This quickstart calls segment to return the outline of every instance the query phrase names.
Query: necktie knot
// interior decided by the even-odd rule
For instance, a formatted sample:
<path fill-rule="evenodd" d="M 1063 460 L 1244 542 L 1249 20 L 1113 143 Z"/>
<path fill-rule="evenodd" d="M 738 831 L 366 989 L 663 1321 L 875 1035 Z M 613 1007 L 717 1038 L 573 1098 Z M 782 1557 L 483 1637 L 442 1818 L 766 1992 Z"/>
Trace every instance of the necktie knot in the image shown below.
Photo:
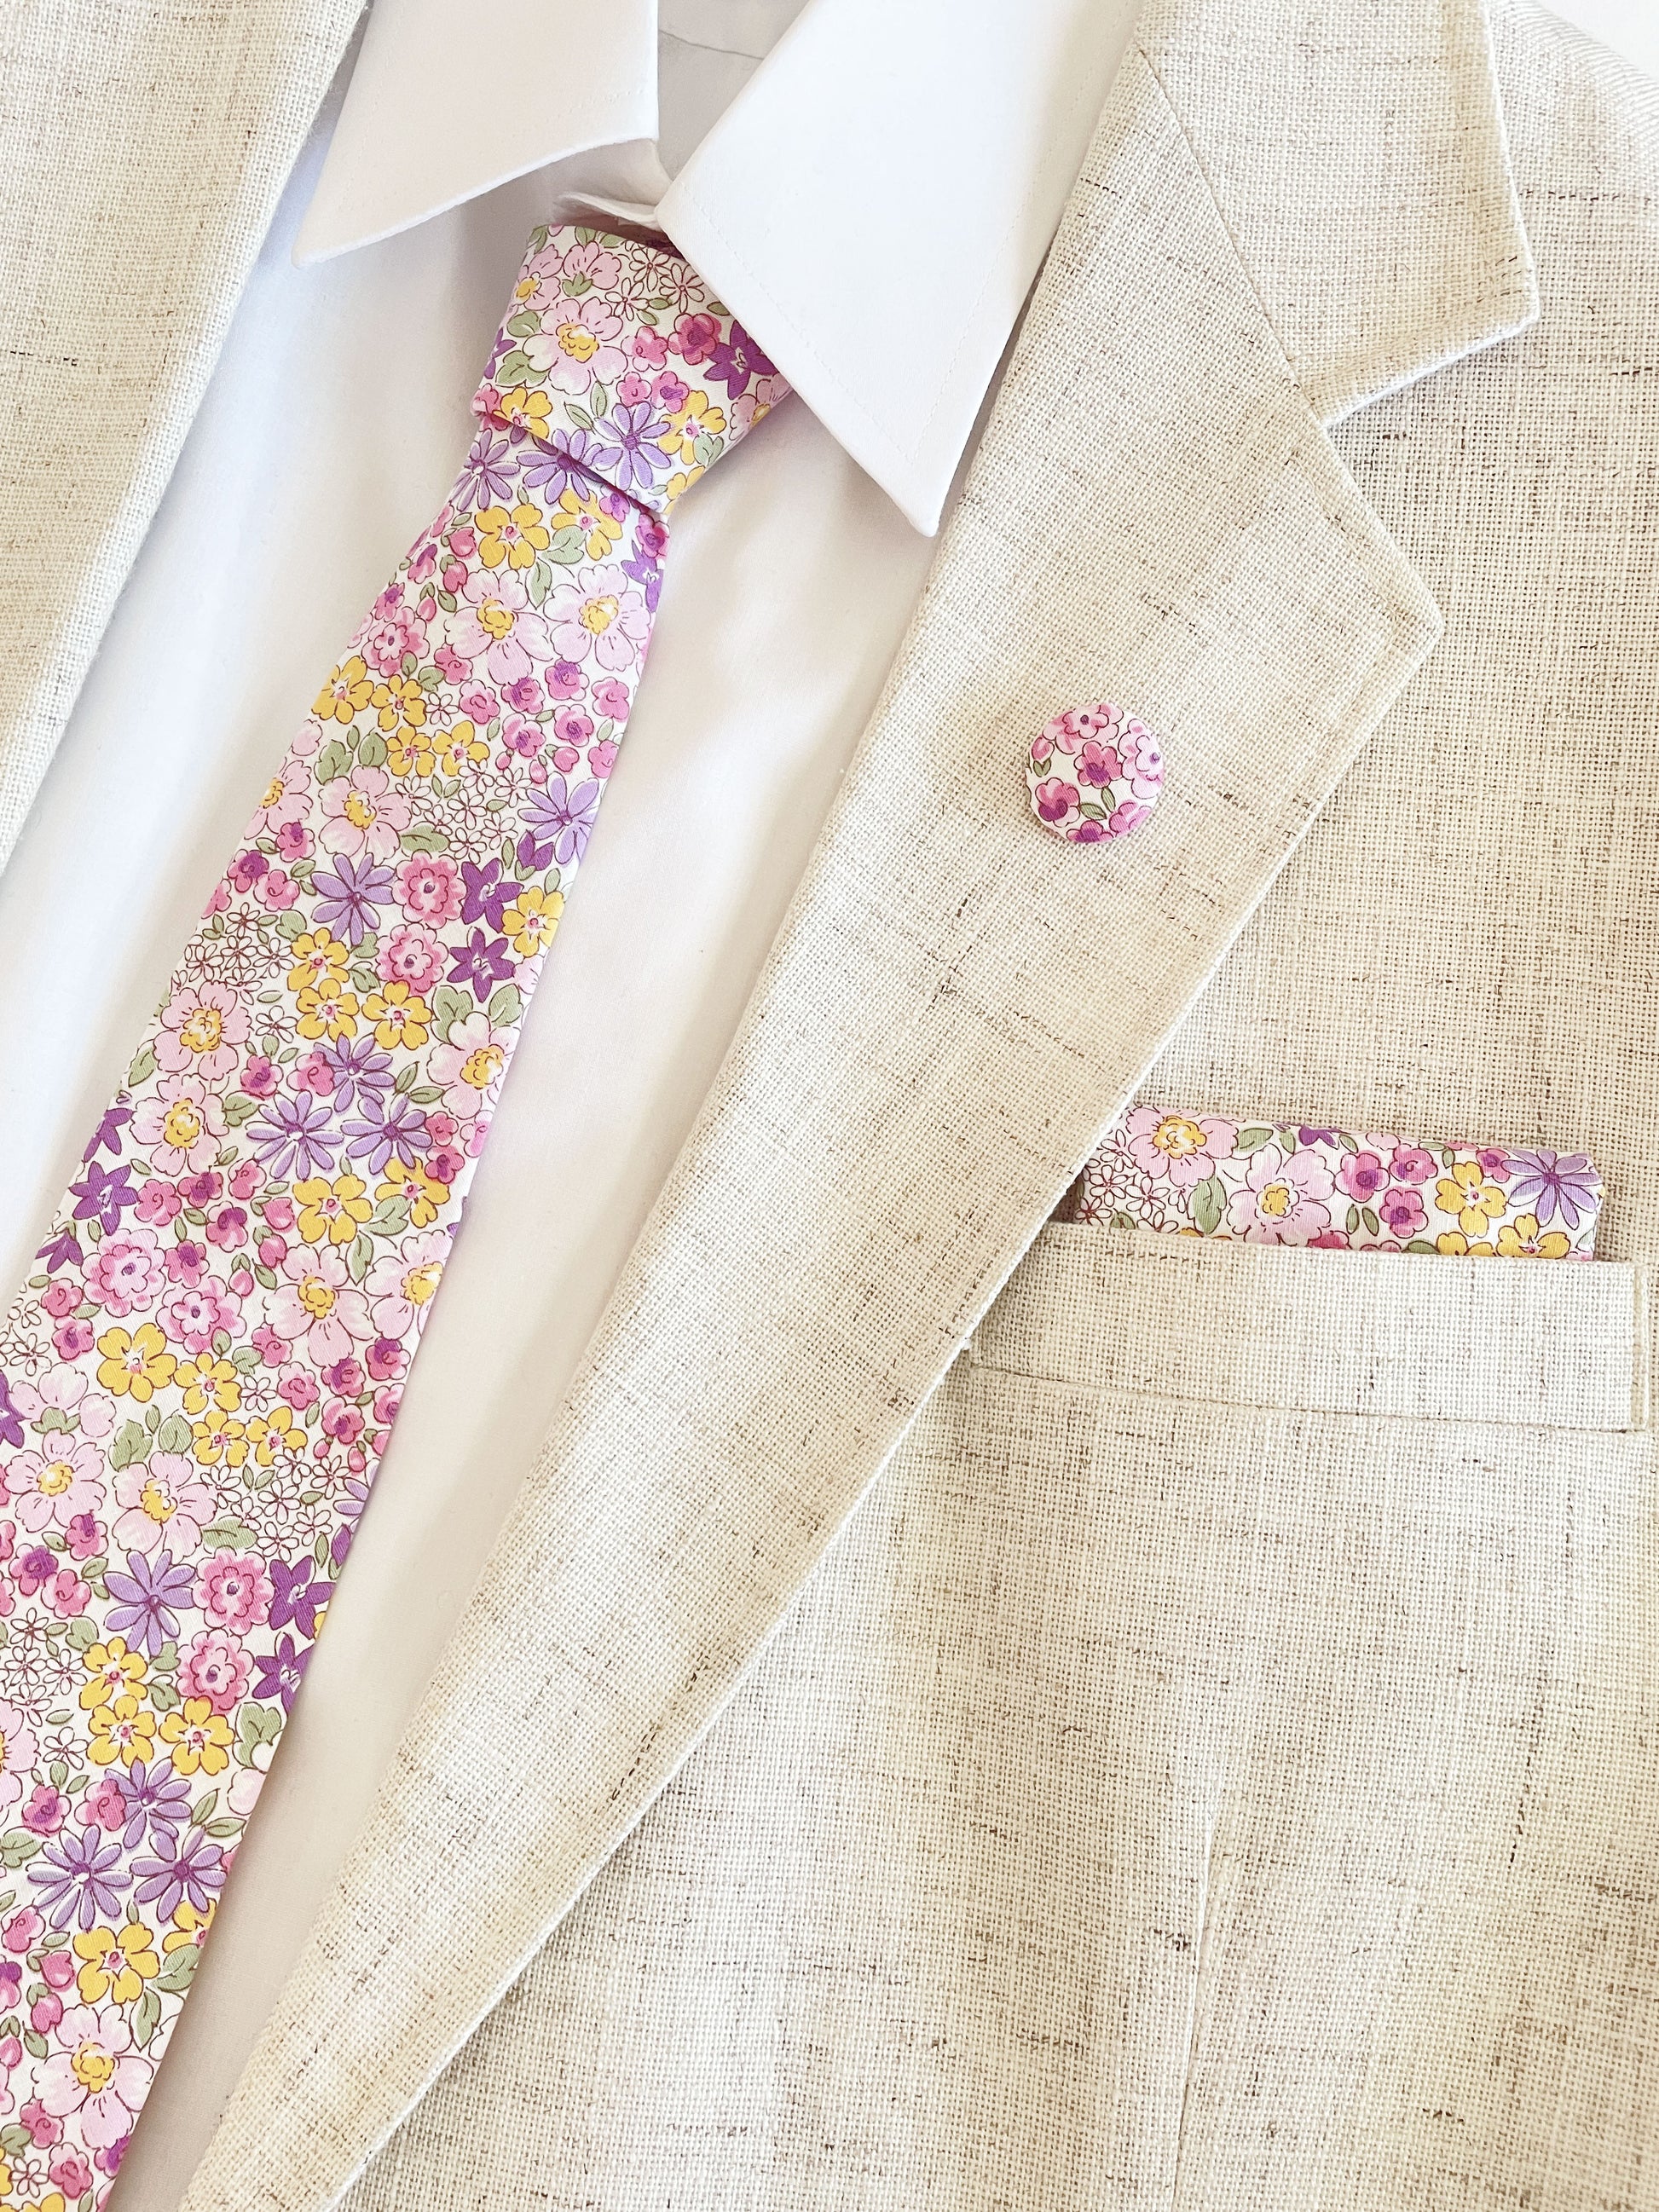
<path fill-rule="evenodd" d="M 533 234 L 473 408 L 495 434 L 512 441 L 532 440 L 543 452 L 524 471 L 553 503 L 570 491 L 579 501 L 599 483 L 662 520 L 691 483 L 759 422 L 789 388 L 769 359 L 684 258 L 671 249 L 574 226 L 555 226 Z"/>

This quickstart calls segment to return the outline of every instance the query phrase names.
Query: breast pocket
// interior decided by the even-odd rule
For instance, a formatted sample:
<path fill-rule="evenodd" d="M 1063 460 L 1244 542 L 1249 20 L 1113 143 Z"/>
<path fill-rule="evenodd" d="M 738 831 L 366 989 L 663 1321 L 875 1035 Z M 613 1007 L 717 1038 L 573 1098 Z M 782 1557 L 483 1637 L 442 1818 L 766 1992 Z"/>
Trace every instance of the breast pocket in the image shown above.
<path fill-rule="evenodd" d="M 1279 1249 L 1067 1225 L 1047 1229 L 981 1327 L 938 1413 L 932 1448 L 1000 1498 L 1002 1573 L 1021 1572 L 1058 1667 L 1054 1693 L 1089 1714 L 1101 1771 L 1103 1950 L 1162 1977 L 1164 2038 L 1146 2116 L 1185 2206 L 1348 2207 L 1651 2204 L 1659 2112 L 1650 2075 L 1659 2032 L 1659 1720 L 1654 1695 L 1656 1557 L 1644 1274 L 1635 1267 Z M 1143 1896 L 1176 1942 L 1159 1954 Z"/>

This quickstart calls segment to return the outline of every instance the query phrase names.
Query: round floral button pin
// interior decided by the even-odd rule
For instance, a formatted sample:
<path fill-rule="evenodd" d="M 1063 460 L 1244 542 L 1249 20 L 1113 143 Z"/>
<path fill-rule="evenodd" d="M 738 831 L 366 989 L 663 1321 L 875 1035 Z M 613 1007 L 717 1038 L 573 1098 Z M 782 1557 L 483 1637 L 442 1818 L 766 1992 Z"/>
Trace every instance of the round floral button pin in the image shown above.
<path fill-rule="evenodd" d="M 1164 768 L 1159 742 L 1140 720 L 1114 704 L 1102 703 L 1069 709 L 1052 719 L 1031 743 L 1026 771 L 1031 805 L 1037 819 L 1056 836 L 1074 842 L 1093 842 L 1121 836 L 1137 826 L 1157 802 L 1163 785 Z"/>

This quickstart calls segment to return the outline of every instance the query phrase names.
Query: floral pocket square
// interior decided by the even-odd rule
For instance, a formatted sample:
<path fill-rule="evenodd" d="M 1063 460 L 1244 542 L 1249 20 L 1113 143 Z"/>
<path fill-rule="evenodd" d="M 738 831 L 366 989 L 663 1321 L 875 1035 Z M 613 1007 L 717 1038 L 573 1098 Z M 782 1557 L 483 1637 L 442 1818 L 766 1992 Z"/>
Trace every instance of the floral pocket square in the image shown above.
<path fill-rule="evenodd" d="M 1084 1171 L 1077 1219 L 1261 1243 L 1477 1256 L 1590 1259 L 1602 1196 L 1601 1179 L 1586 1155 L 1495 1146 L 1424 1144 L 1395 1135 L 1174 1112 L 1139 1105 L 1123 1115 Z"/>

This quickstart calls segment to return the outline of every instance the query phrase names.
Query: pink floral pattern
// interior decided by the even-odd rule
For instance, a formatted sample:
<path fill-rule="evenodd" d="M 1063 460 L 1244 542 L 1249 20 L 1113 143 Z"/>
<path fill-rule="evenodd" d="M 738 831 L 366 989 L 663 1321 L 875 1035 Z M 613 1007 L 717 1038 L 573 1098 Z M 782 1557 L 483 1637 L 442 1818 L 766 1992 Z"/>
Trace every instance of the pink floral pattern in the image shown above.
<path fill-rule="evenodd" d="M 1069 709 L 1050 720 L 1030 745 L 1026 774 L 1032 809 L 1042 825 L 1071 842 L 1092 842 L 1122 836 L 1137 826 L 1157 803 L 1164 784 L 1164 762 L 1158 741 L 1141 721 L 1115 705 L 1105 703 Z"/>
<path fill-rule="evenodd" d="M 656 249 L 570 228 L 535 234 L 475 407 L 482 421 L 453 497 L 375 604 L 276 772 L 106 1114 L 0 1335 L 0 2205 L 101 2204 L 193 1972 L 204 1936 L 327 1608 L 441 1275 L 525 1012 L 592 829 L 644 662 L 672 503 L 782 396 L 777 374 L 681 259 Z"/>
<path fill-rule="evenodd" d="M 1585 1260 L 1592 1256 L 1602 1193 L 1601 1180 L 1587 1156 L 1529 1148 L 1419 1144 L 1398 1136 L 1182 1113 L 1138 1105 L 1124 1114 L 1084 1172 L 1077 1218 L 1086 1221 L 1255 1243 L 1463 1255 Z"/>

